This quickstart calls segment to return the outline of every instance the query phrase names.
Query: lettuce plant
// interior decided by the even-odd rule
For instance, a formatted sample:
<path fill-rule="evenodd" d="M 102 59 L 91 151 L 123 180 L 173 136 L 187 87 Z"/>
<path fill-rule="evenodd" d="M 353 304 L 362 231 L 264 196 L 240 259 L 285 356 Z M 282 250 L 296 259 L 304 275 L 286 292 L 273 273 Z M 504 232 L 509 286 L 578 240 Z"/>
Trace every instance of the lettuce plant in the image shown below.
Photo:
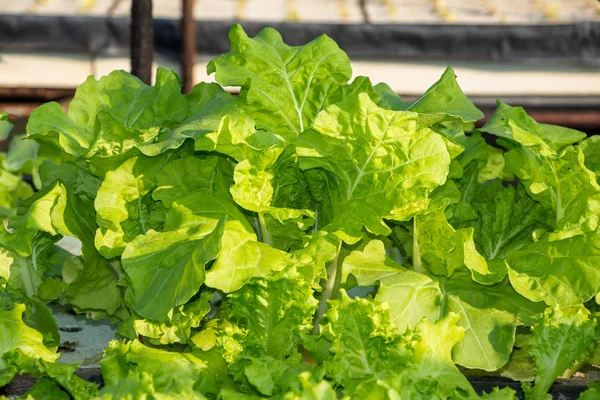
<path fill-rule="evenodd" d="M 477 394 L 465 376 L 474 371 L 523 380 L 527 399 L 544 399 L 555 378 L 598 361 L 597 317 L 600 286 L 600 186 L 597 179 L 600 142 L 575 130 L 534 122 L 522 108 L 502 104 L 480 130 L 473 124 L 484 116 L 461 91 L 451 68 L 415 102 L 402 101 L 386 84 L 352 76 L 349 57 L 326 35 L 300 47 L 288 46 L 274 29 L 266 28 L 252 39 L 236 24 L 230 32 L 231 51 L 212 60 L 207 67 L 218 83 L 200 83 L 187 95 L 182 94 L 179 78 L 170 70 L 158 69 L 155 86 L 148 86 L 126 72 L 116 71 L 98 80 L 90 76 L 79 88 L 66 113 L 54 102 L 35 109 L 27 125 L 27 141 L 48 157 L 35 163 L 39 191 L 19 202 L 6 225 L 0 226 L 0 386 L 24 371 L 41 378 L 31 390 L 31 396 L 113 399 L 129 398 L 310 399 L 513 399 L 516 393 L 508 388 Z M 76 312 L 118 323 L 118 340 L 109 343 L 100 364 L 105 385 L 102 391 L 72 374 L 76 366 L 56 364 L 59 334 L 49 306 L 52 302 L 67 304 Z M 74 236 L 82 244 L 79 254 L 65 251 L 58 240 Z M 239 88 L 239 95 L 230 95 L 223 87 Z"/>

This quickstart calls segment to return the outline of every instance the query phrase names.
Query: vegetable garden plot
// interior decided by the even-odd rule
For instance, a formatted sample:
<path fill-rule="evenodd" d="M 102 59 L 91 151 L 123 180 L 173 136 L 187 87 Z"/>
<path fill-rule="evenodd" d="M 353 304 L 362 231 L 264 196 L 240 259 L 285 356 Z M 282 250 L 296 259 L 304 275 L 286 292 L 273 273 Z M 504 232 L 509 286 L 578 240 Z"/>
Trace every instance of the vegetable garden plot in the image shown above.
<path fill-rule="evenodd" d="M 414 103 L 403 102 L 384 84 L 373 85 L 367 77 L 352 78 L 348 57 L 325 35 L 301 47 L 288 47 L 275 30 L 266 29 L 252 39 L 236 24 L 230 32 L 231 51 L 213 60 L 208 67 L 220 85 L 202 83 L 183 96 L 175 73 L 160 68 L 153 88 L 121 70 L 81 84 L 66 114 L 56 102 L 41 106 L 31 115 L 26 136 L 4 159 L 2 176 L 31 173 L 39 190 L 25 199 L 6 185 L 2 204 L 10 220 L 0 228 L 0 302 L 0 387 L 22 372 L 41 378 L 29 391 L 32 398 L 119 399 L 123 398 L 316 399 L 467 399 L 480 397 L 462 372 L 485 372 L 522 381 L 526 399 L 544 399 L 554 380 L 599 362 L 597 325 L 600 281 L 598 141 L 572 129 L 535 123 L 521 108 L 499 103 L 495 114 L 480 131 L 472 128 L 483 115 L 460 90 L 451 68 Z M 103 389 L 72 374 L 78 366 L 57 363 L 60 334 L 48 303 L 64 303 L 78 313 L 118 324 L 118 339 L 108 345 L 100 362 Z M 62 237 L 78 237 L 82 248 L 78 256 L 54 244 Z M 480 396 L 489 399 L 514 399 L 515 391 L 505 387 Z M 372 288 L 366 298 L 348 296 L 356 286 Z M 599 387 L 591 385 L 581 398 L 597 398 Z M 240 96 L 232 97 L 219 85 L 240 87 Z M 488 146 L 483 135 L 496 136 L 499 147 Z"/>

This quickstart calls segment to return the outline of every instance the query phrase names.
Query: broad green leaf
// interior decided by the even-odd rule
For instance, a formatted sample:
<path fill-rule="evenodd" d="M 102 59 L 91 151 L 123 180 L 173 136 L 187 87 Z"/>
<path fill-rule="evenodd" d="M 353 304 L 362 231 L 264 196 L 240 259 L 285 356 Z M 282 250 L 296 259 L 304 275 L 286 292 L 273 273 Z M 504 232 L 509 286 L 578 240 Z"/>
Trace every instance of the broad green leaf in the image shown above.
<path fill-rule="evenodd" d="M 480 254 L 485 258 L 491 275 L 483 275 L 477 272 L 473 272 L 474 279 L 481 283 L 493 283 L 502 280 L 506 275 L 507 271 L 504 260 L 510 252 L 516 250 L 533 243 L 532 236 L 533 230 L 541 226 L 539 221 L 543 219 L 542 206 L 531 199 L 526 192 L 522 185 L 504 187 L 500 181 L 496 180 L 480 185 L 471 180 L 461 188 L 463 201 L 454 209 L 454 216 L 459 227 L 468 226 L 475 228 L 473 238 Z M 467 217 L 467 206 L 472 216 Z"/>
<path fill-rule="evenodd" d="M 540 324 L 533 329 L 533 335 L 530 352 L 535 362 L 536 368 L 536 375 L 535 384 L 530 396 L 525 395 L 528 400 L 543 400 L 555 379 L 572 366 L 575 361 L 585 360 L 588 352 L 594 344 L 597 321 L 590 319 L 590 312 L 582 305 L 570 307 L 559 307 L 547 310 Z"/>
<path fill-rule="evenodd" d="M 600 234 L 596 232 L 590 232 L 585 234 L 554 241 L 542 240 L 528 245 L 508 254 L 506 261 L 509 269 L 509 275 L 510 281 L 515 290 L 525 297 L 536 302 L 542 301 L 549 305 L 572 306 L 586 302 L 595 296 L 600 290 L 600 270 L 597 266 L 600 261 Z"/>
<path fill-rule="evenodd" d="M 43 342 L 43 335 L 39 332 L 25 324 L 23 319 L 23 315 L 26 309 L 25 304 L 13 304 L 11 309 L 7 303 L 1 305 L 5 306 L 0 311 L 0 320 L 2 328 L 2 334 L 0 337 L 0 358 L 13 351 L 18 350 L 27 356 L 35 359 L 39 358 L 48 361 L 53 362 L 58 359 L 59 354 L 47 348 Z M 3 362 L 0 360 L 0 368 Z"/>
<path fill-rule="evenodd" d="M 304 243 L 302 248 L 291 252 L 296 267 L 301 275 L 309 282 L 318 283 L 320 278 L 326 278 L 326 264 L 334 259 L 340 250 L 340 240 L 335 236 L 321 230 L 308 236 L 304 237 Z"/>
<path fill-rule="evenodd" d="M 273 131 L 289 141 L 295 140 L 298 135 L 310 126 L 326 101 L 329 93 L 339 85 L 345 84 L 351 78 L 351 71 L 349 59 L 333 40 L 324 35 L 303 46 L 295 47 L 286 45 L 278 32 L 271 28 L 265 28 L 254 38 L 249 38 L 241 26 L 236 24 L 232 28 L 229 35 L 231 46 L 230 52 L 212 60 L 208 65 L 207 70 L 209 74 L 215 73 L 215 79 L 223 86 L 241 86 L 241 93 L 238 102 L 242 104 L 245 110 L 253 116 L 259 128 Z"/>
<path fill-rule="evenodd" d="M 62 193 L 62 188 L 58 183 L 42 190 L 20 203 L 16 211 L 17 215 L 8 222 L 8 227 L 17 232 L 10 234 L 4 230 L 4 226 L 0 227 L 0 244 L 12 249 L 21 255 L 26 256 L 31 255 L 35 236 L 40 232 L 45 232 L 53 236 L 59 233 L 52 223 L 51 212 L 58 198 Z"/>
<path fill-rule="evenodd" d="M 225 229 L 240 230 L 240 235 L 255 240 L 257 239 L 252 227 L 240 209 L 231 199 L 214 195 L 206 191 L 198 190 L 189 195 L 178 199 L 172 203 L 165 218 L 164 231 L 189 230 L 194 234 L 203 232 L 207 233 L 215 229 L 219 221 L 225 217 L 227 220 L 225 224 Z"/>
<path fill-rule="evenodd" d="M 584 163 L 587 168 L 596 174 L 596 176 L 600 175 L 600 136 L 591 136 L 584 140 L 579 143 L 579 147 L 582 151 L 584 155 Z"/>
<path fill-rule="evenodd" d="M 478 214 L 478 220 L 475 224 L 475 233 L 474 238 L 481 252 L 487 260 L 503 259 L 511 251 L 531 242 L 531 236 L 533 229 L 541 218 L 541 207 L 529 198 L 523 187 L 519 185 L 516 189 L 512 186 L 504 187 L 498 179 L 480 187 L 471 205 Z"/>
<path fill-rule="evenodd" d="M 342 264 L 342 282 L 347 281 L 348 275 L 352 274 L 356 278 L 358 285 L 365 286 L 372 285 L 379 281 L 388 277 L 400 274 L 404 271 L 404 268 L 385 255 L 384 243 L 378 240 L 371 240 L 365 245 L 363 250 L 355 250 L 345 257 Z"/>
<path fill-rule="evenodd" d="M 379 98 L 379 100 L 377 103 L 380 107 L 396 111 L 403 111 L 407 109 L 411 104 L 410 102 L 406 102 L 401 99 L 393 90 L 390 86 L 385 83 L 381 82 L 374 86 L 373 89 Z"/>
<path fill-rule="evenodd" d="M 201 83 L 185 96 L 189 103 L 188 117 L 180 125 L 167 130 L 162 130 L 153 141 L 144 143 L 138 146 L 139 150 L 146 156 L 155 156 L 168 150 L 180 147 L 187 139 L 198 140 L 208 134 L 213 134 L 223 129 L 232 129 L 228 126 L 238 126 L 238 129 L 243 129 L 246 125 L 246 118 L 241 117 L 232 96 L 216 84 Z"/>
<path fill-rule="evenodd" d="M 14 174 L 5 170 L 0 167 L 0 218 L 7 218 L 14 217 L 19 202 L 32 196 L 33 191 L 30 185 L 22 181 L 20 174 Z M 2 155 L 0 153 L 0 160 L 2 159 Z"/>
<path fill-rule="evenodd" d="M 538 306 L 519 296 L 511 287 L 506 285 L 484 286 L 473 281 L 468 273 L 464 272 L 455 274 L 451 279 L 433 280 L 425 275 L 410 271 L 383 278 L 376 299 L 389 304 L 391 321 L 402 331 L 412 328 L 425 317 L 434 322 L 452 313 L 460 315 L 459 325 L 465 329 L 464 339 L 453 350 L 454 361 L 466 367 L 494 371 L 506 364 L 514 344 L 516 325 L 531 324 L 535 316 L 542 311 L 543 306 Z"/>
<path fill-rule="evenodd" d="M 508 167 L 518 176 L 532 198 L 541 203 L 552 211 L 553 215 L 548 216 L 549 223 L 553 225 L 556 232 L 555 238 L 563 238 L 595 230 L 598 226 L 600 205 L 600 188 L 593 173 L 585 167 L 583 154 L 578 147 L 568 147 L 556 157 L 538 157 L 530 150 L 526 148 L 517 148 L 505 153 Z"/>
<path fill-rule="evenodd" d="M 102 181 L 96 177 L 83 165 L 79 163 L 67 162 L 59 165 L 47 160 L 40 165 L 39 170 L 40 179 L 42 189 L 52 185 L 58 180 L 68 189 L 78 196 L 94 200 L 102 183 Z"/>
<path fill-rule="evenodd" d="M 522 107 L 512 107 L 498 100 L 496 109 L 494 113 L 488 120 L 481 130 L 488 133 L 517 142 L 526 147 L 530 147 L 543 156 L 550 156 L 559 152 L 565 147 L 578 142 L 585 138 L 586 135 L 582 132 L 567 128 L 557 126 L 538 123 L 528 116 Z"/>
<path fill-rule="evenodd" d="M 189 302 L 184 305 L 176 307 L 168 312 L 168 321 L 162 322 L 136 318 L 133 322 L 133 326 L 136 333 L 150 339 L 151 344 L 164 345 L 175 343 L 186 343 L 189 339 L 193 328 L 199 327 L 202 320 L 211 310 L 209 302 L 213 295 L 213 292 L 202 292 L 198 298 Z"/>
<path fill-rule="evenodd" d="M 252 120 L 244 116 L 241 117 L 237 124 L 234 124 L 231 117 L 227 116 L 221 122 L 217 131 L 205 134 L 195 140 L 195 150 L 200 151 L 215 151 L 228 156 L 240 163 L 246 161 L 258 169 L 263 170 L 272 165 L 283 150 L 284 144 L 280 138 L 270 132 L 259 130 L 255 130 Z"/>
<path fill-rule="evenodd" d="M 385 302 L 390 305 L 390 320 L 401 332 L 405 332 L 409 328 L 414 328 L 424 318 L 432 322 L 436 321 L 445 312 L 439 309 L 443 296 L 438 283 L 426 275 L 409 270 L 387 277 L 381 281 L 381 285 L 378 290 L 376 298 L 378 301 Z"/>
<path fill-rule="evenodd" d="M 36 238 L 32 244 L 32 255 L 28 257 L 24 257 L 10 252 L 9 254 L 13 260 L 10 266 L 10 277 L 7 284 L 7 291 L 14 293 L 18 293 L 28 298 L 36 298 L 48 302 L 56 299 L 64 290 L 65 285 L 61 282 L 55 279 L 60 276 L 60 272 L 62 265 L 71 254 L 54 245 L 54 241 L 42 236 Z M 49 290 L 53 288 L 57 290 Z"/>
<path fill-rule="evenodd" d="M 164 168 L 168 161 L 166 157 L 152 158 L 140 156 L 128 159 L 118 169 L 108 172 L 98 192 L 94 203 L 97 214 L 97 220 L 99 227 L 96 234 L 95 242 L 96 246 L 102 255 L 107 258 L 112 258 L 121 254 L 127 243 L 140 234 L 145 234 L 151 229 L 155 229 L 161 227 L 162 212 L 160 204 L 153 203 L 151 192 L 157 185 L 157 175 Z"/>
<path fill-rule="evenodd" d="M 487 275 L 491 275 L 486 261 L 475 247 L 472 228 L 466 228 L 455 230 L 447 221 L 443 211 L 437 211 L 417 216 L 413 219 L 412 242 L 408 242 L 405 246 L 412 256 L 414 269 L 418 272 L 428 271 L 433 274 L 443 276 L 449 276 L 466 266 L 474 276 L 482 276 L 485 280 Z"/>
<path fill-rule="evenodd" d="M 29 117 L 26 130 L 28 137 L 34 139 L 42 144 L 49 143 L 55 143 L 67 153 L 74 156 L 80 156 L 89 148 L 94 136 L 94 131 L 90 128 L 86 126 L 77 126 L 64 112 L 60 105 L 55 102 L 49 102 L 35 109 Z"/>
<path fill-rule="evenodd" d="M 21 397 L 22 399 L 31 400 L 46 398 L 50 398 L 58 400 L 70 400 L 70 396 L 66 392 L 62 391 L 60 386 L 56 383 L 49 379 L 45 377 L 39 380 Z"/>
<path fill-rule="evenodd" d="M 3 168 L 10 172 L 24 172 L 32 174 L 38 154 L 40 146 L 37 142 L 28 139 L 23 135 L 16 135 L 11 139 L 8 152 L 2 163 L 2 168 Z"/>
<path fill-rule="evenodd" d="M 515 348 L 511 354 L 509 361 L 500 371 L 501 376 L 509 378 L 516 381 L 527 382 L 535 381 L 535 367 L 534 362 L 530 355 L 530 351 L 532 336 L 530 333 L 526 334 L 521 334 L 517 333 L 515 340 Z"/>
<path fill-rule="evenodd" d="M 483 113 L 476 108 L 471 101 L 462 91 L 458 85 L 453 68 L 448 67 L 444 72 L 441 78 L 425 92 L 426 93 L 403 110 L 407 111 L 411 111 L 426 115 L 421 117 L 424 121 L 428 121 L 425 126 L 431 125 L 433 121 L 438 122 L 452 117 L 458 118 L 464 122 L 469 122 L 476 121 L 483 118 Z"/>
<path fill-rule="evenodd" d="M 28 135 L 38 141 L 57 143 L 68 153 L 75 156 L 83 156 L 96 141 L 105 150 L 109 147 L 114 147 L 108 152 L 114 152 L 119 143 L 129 146 L 121 137 L 116 141 L 113 133 L 100 131 L 105 128 L 98 117 L 104 113 L 124 128 L 132 128 L 146 130 L 155 127 L 166 127 L 181 122 L 188 114 L 188 104 L 181 92 L 181 84 L 177 76 L 171 71 L 158 68 L 155 86 L 147 86 L 136 77 L 124 71 L 115 71 L 97 81 L 91 76 L 78 88 L 66 114 L 58 103 L 50 102 L 36 109 L 28 121 L 27 130 Z M 109 129 L 115 129 L 112 124 Z"/>
<path fill-rule="evenodd" d="M 507 363 L 514 344 L 516 324 L 515 316 L 509 312 L 492 308 L 476 308 L 453 296 L 449 296 L 444 306 L 446 312 L 455 313 L 460 316 L 460 326 L 465 327 L 465 339 L 453 348 L 453 357 L 455 362 L 468 368 L 476 368 L 493 371 L 498 369 Z"/>
<path fill-rule="evenodd" d="M 594 382 L 589 384 L 589 386 L 587 390 L 580 394 L 579 400 L 592 400 L 596 399 L 600 397 L 600 385 L 598 382 Z"/>
<path fill-rule="evenodd" d="M 120 289 L 117 285 L 117 278 L 114 265 L 92 249 L 88 249 L 85 253 L 85 260 L 78 258 L 68 261 L 63 268 L 63 279 L 68 285 L 64 294 L 64 299 L 69 302 L 78 313 L 98 313 L 103 316 L 114 316 L 123 305 L 123 300 Z"/>
<path fill-rule="evenodd" d="M 229 293 L 237 290 L 253 278 L 267 277 L 274 272 L 282 270 L 293 262 L 289 254 L 258 241 L 240 226 L 225 229 L 220 244 L 220 254 L 210 270 L 206 272 L 205 285 Z"/>
<path fill-rule="evenodd" d="M 228 198 L 229 188 L 233 182 L 233 168 L 230 162 L 226 158 L 215 156 L 193 156 L 173 160 L 166 164 L 156 177 L 156 182 L 158 187 L 154 190 L 152 197 L 156 200 L 162 201 L 167 208 L 174 202 L 198 190 L 202 190 L 212 195 L 217 194 Z M 193 173 L 185 173 L 185 171 L 193 171 Z"/>
<path fill-rule="evenodd" d="M 127 244 L 122 256 L 122 265 L 130 280 L 135 294 L 135 303 L 131 305 L 135 311 L 143 317 L 159 321 L 167 321 L 169 311 L 174 308 L 185 304 L 198 292 L 205 278 L 205 264 L 217 258 L 219 251 L 219 241 L 223 232 L 224 221 L 217 225 L 214 231 L 208 233 L 201 231 L 194 235 L 186 230 L 182 230 L 166 232 L 158 232 L 150 230 L 145 234 L 140 235 Z"/>
<path fill-rule="evenodd" d="M 133 154 L 135 149 L 156 138 L 159 133 L 159 127 L 153 127 L 142 129 L 124 125 L 114 117 L 107 113 L 102 113 L 98 114 L 97 118 L 100 129 L 89 149 L 85 154 L 85 158 L 92 158 L 91 162 L 101 165 L 104 163 L 116 163 L 115 159 L 120 160 L 122 162 Z"/>
<path fill-rule="evenodd" d="M 0 140 L 4 140 L 7 139 L 12 129 L 14 124 L 13 123 L 6 112 L 2 111 L 1 113 L 0 111 Z"/>
<path fill-rule="evenodd" d="M 427 128 L 417 129 L 417 114 L 409 112 L 395 112 L 381 109 L 365 94 L 361 94 L 356 98 L 350 99 L 346 102 L 331 106 L 319 115 L 312 128 L 304 132 L 298 139 L 297 152 L 301 169 L 308 170 L 319 168 L 324 170 L 333 214 L 327 230 L 336 234 L 349 243 L 356 242 L 362 235 L 360 231 L 364 225 L 373 234 L 389 235 L 390 230 L 382 219 L 407 220 L 427 207 L 429 193 L 445 181 L 451 159 L 442 137 Z"/>

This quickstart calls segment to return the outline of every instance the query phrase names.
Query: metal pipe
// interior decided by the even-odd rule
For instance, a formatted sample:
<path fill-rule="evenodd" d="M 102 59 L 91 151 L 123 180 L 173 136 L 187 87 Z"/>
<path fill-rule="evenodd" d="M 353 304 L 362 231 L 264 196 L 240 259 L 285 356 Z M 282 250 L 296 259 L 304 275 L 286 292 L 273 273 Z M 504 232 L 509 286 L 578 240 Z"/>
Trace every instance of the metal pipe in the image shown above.
<path fill-rule="evenodd" d="M 195 0 L 182 0 L 182 16 L 180 25 L 181 31 L 181 68 L 183 88 L 183 93 L 189 93 L 192 89 L 195 83 L 193 73 L 196 55 L 196 25 L 194 19 L 194 6 Z"/>
<path fill-rule="evenodd" d="M 152 13 L 152 0 L 133 0 L 131 8 L 131 37 L 130 41 L 131 59 L 131 73 L 147 84 L 151 84 L 152 74 L 152 65 L 154 46 L 154 31 Z"/>

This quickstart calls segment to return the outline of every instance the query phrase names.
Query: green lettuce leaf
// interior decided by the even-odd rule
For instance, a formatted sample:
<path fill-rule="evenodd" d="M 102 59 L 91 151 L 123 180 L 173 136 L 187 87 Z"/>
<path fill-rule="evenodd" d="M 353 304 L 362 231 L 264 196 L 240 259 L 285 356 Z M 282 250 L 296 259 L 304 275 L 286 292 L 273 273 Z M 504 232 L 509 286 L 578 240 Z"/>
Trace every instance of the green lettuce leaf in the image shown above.
<path fill-rule="evenodd" d="M 326 230 L 337 234 L 348 243 L 353 243 L 360 239 L 362 227 L 375 234 L 388 235 L 391 231 L 382 218 L 406 220 L 427 208 L 429 192 L 445 182 L 450 160 L 443 138 L 427 128 L 417 129 L 417 114 L 408 112 L 395 112 L 382 109 L 375 105 L 367 94 L 361 94 L 356 98 L 330 107 L 319 115 L 312 128 L 302 133 L 298 140 L 297 149 L 300 165 L 303 170 L 320 169 L 323 173 L 332 206 L 332 214 Z"/>
<path fill-rule="evenodd" d="M 587 137 L 584 133 L 571 129 L 554 125 L 540 124 L 527 115 L 525 111 L 522 107 L 512 107 L 498 100 L 496 110 L 481 129 L 483 131 L 504 138 L 515 141 L 526 147 L 531 147 L 544 156 L 550 156 L 559 152 L 565 147 L 578 142 Z"/>
<path fill-rule="evenodd" d="M 101 394 L 113 392 L 125 394 L 127 389 L 140 385 L 147 385 L 151 382 L 154 392 L 158 395 L 174 396 L 172 398 L 205 399 L 204 394 L 216 397 L 220 389 L 230 385 L 227 373 L 220 370 L 218 365 L 214 366 L 190 353 L 182 353 L 170 352 L 145 346 L 135 339 L 131 342 L 112 341 L 106 350 L 100 364 L 105 388 Z M 110 389 L 116 386 L 121 386 L 115 389 Z"/>
<path fill-rule="evenodd" d="M 78 88 L 66 114 L 57 102 L 50 102 L 36 109 L 28 121 L 27 130 L 28 136 L 40 142 L 56 143 L 68 153 L 78 157 L 91 150 L 94 155 L 99 148 L 93 149 L 94 142 L 108 151 L 122 151 L 121 146 L 125 143 L 120 136 L 116 141 L 110 132 L 99 132 L 103 129 L 99 116 L 105 114 L 125 128 L 132 128 L 144 130 L 154 127 L 167 127 L 181 122 L 188 114 L 189 105 L 181 92 L 181 84 L 177 76 L 172 71 L 158 68 L 155 86 L 147 86 L 136 77 L 124 71 L 115 71 L 97 81 L 91 76 Z"/>
<path fill-rule="evenodd" d="M 403 110 L 416 112 L 425 115 L 421 117 L 427 123 L 423 126 L 429 126 L 437 122 L 450 118 L 458 118 L 464 122 L 472 122 L 483 118 L 483 113 L 475 107 L 471 101 L 462 91 L 458 85 L 454 70 L 449 66 L 444 72 L 441 78 L 425 92 L 426 93 Z"/>
<path fill-rule="evenodd" d="M 209 287 L 221 290 L 227 293 L 235 291 L 254 278 L 266 277 L 277 271 L 280 271 L 293 264 L 290 254 L 274 248 L 264 243 L 256 241 L 256 236 L 247 234 L 249 233 L 239 225 L 237 228 L 225 229 L 220 244 L 220 255 L 206 274 L 205 283 Z"/>
<path fill-rule="evenodd" d="M 584 163 L 586 167 L 597 175 L 600 175 L 600 136 L 591 136 L 580 142 L 578 146 L 582 151 L 584 155 Z"/>
<path fill-rule="evenodd" d="M 414 354 L 411 366 L 404 372 L 403 383 L 401 391 L 402 398 L 472 398 L 477 396 L 470 384 L 454 364 L 452 357 L 452 348 L 461 342 L 464 331 L 457 323 L 459 319 L 458 315 L 452 313 L 434 324 L 425 320 L 416 327 L 414 345 Z"/>
<path fill-rule="evenodd" d="M 237 338 L 244 348 L 244 354 L 255 356 L 259 354 L 281 360 L 295 353 L 301 341 L 301 334 L 312 327 L 312 317 L 318 305 L 310 285 L 299 276 L 291 277 L 284 276 L 279 278 L 267 280 L 263 279 L 254 280 L 239 290 L 230 294 L 222 307 L 218 317 L 238 326 L 246 332 L 244 336 Z"/>
<path fill-rule="evenodd" d="M 27 307 L 23 304 L 16 304 L 2 301 L 0 312 L 0 319 L 3 333 L 0 339 L 0 358 L 13 351 L 18 350 L 25 356 L 35 359 L 39 358 L 46 361 L 53 362 L 58 359 L 59 354 L 55 352 L 56 348 L 50 349 L 44 345 L 44 337 L 41 333 L 25 324 L 23 317 Z M 0 366 L 2 365 L 2 361 L 0 361 Z"/>
<path fill-rule="evenodd" d="M 526 392 L 526 398 L 533 400 L 543 400 L 555 379 L 567 369 L 571 367 L 575 361 L 586 360 L 588 352 L 594 344 L 597 321 L 590 319 L 590 312 L 584 307 L 580 305 L 571 307 L 559 307 L 547 310 L 540 324 L 534 327 L 530 353 L 535 362 L 536 374 L 535 384 L 532 390 Z"/>
<path fill-rule="evenodd" d="M 322 336 L 330 342 L 329 352 L 333 355 L 323 363 L 328 374 L 337 385 L 342 385 L 347 393 L 352 393 L 356 390 L 361 390 L 360 386 L 374 382 L 384 381 L 397 391 L 398 387 L 397 379 L 398 371 L 410 364 L 412 354 L 407 342 L 398 335 L 390 321 L 387 309 L 368 300 L 357 298 L 353 300 L 349 298 L 345 292 L 341 291 L 338 299 L 331 301 L 326 316 L 328 323 L 321 327 Z"/>
<path fill-rule="evenodd" d="M 184 305 L 176 307 L 168 312 L 168 321 L 163 322 L 134 318 L 133 327 L 137 335 L 141 335 L 149 339 L 151 344 L 164 345 L 175 343 L 186 343 L 190 337 L 193 329 L 199 327 L 203 319 L 211 310 L 210 303 L 209 303 L 214 293 L 206 291 L 201 293 L 197 299 L 193 299 Z"/>
<path fill-rule="evenodd" d="M 7 112 L 2 111 L 1 113 L 0 111 L 0 139 L 3 140 L 7 139 L 14 125 L 13 123 L 10 119 Z"/>
<path fill-rule="evenodd" d="M 544 306 L 535 304 L 520 296 L 509 285 L 501 284 L 486 286 L 475 283 L 467 272 L 457 273 L 449 279 L 433 279 L 425 275 L 409 270 L 404 270 L 385 257 L 382 246 L 374 241 L 362 250 L 356 250 L 344 259 L 342 269 L 345 281 L 350 273 L 354 275 L 358 283 L 365 286 L 381 282 L 375 299 L 390 306 L 390 321 L 402 332 L 414 327 L 424 318 L 434 322 L 452 313 L 460 315 L 459 325 L 465 329 L 464 339 L 455 347 L 453 353 L 455 362 L 467 367 L 494 371 L 505 365 L 514 345 L 516 326 L 521 324 L 530 325 L 534 323 L 537 315 L 542 312 Z"/>
<path fill-rule="evenodd" d="M 157 187 L 157 174 L 167 165 L 167 159 L 163 157 L 155 158 L 141 156 L 130 158 L 115 170 L 108 172 L 99 189 L 94 203 L 97 214 L 97 220 L 99 227 L 96 234 L 95 244 L 101 254 L 108 259 L 121 255 L 127 244 L 138 235 L 145 234 L 150 230 L 160 228 L 164 212 L 162 206 L 153 202 L 151 191 Z"/>
<path fill-rule="evenodd" d="M 510 281 L 515 290 L 525 297 L 536 302 L 542 301 L 549 305 L 573 306 L 587 301 L 594 297 L 600 290 L 600 271 L 597 267 L 600 255 L 600 234 L 595 231 L 586 234 L 553 241 L 545 239 L 528 245 L 510 253 L 507 257 L 506 262 L 509 269 L 509 275 Z"/>
<path fill-rule="evenodd" d="M 187 230 L 164 232 L 149 231 L 145 234 L 139 235 L 127 245 L 122 257 L 122 265 L 130 280 L 135 296 L 135 303 L 131 305 L 135 312 L 146 318 L 162 321 L 166 321 L 170 310 L 176 307 L 186 304 L 199 290 L 205 278 L 205 265 L 216 258 L 219 253 L 219 242 L 223 233 L 224 220 L 212 232 L 200 231 L 193 235 Z"/>
<path fill-rule="evenodd" d="M 459 119 L 464 122 L 474 122 L 484 117 L 483 113 L 476 108 L 471 101 L 462 91 L 458 85 L 455 72 L 450 66 L 444 72 L 439 80 L 435 83 L 418 99 L 412 103 L 402 101 L 391 89 L 387 84 L 379 84 L 374 87 L 375 92 L 382 98 L 378 104 L 383 107 L 396 111 L 412 111 L 420 114 L 420 122 L 421 126 L 429 126 L 445 120 Z"/>
<path fill-rule="evenodd" d="M 20 350 L 15 351 L 4 354 L 0 363 L 6 363 L 6 368 L 0 374 L 0 386 L 2 386 L 7 375 L 11 377 L 17 374 L 29 374 L 35 378 L 42 378 L 42 380 L 51 381 L 53 385 L 45 385 L 41 388 L 38 386 L 35 391 L 40 392 L 45 388 L 47 389 L 52 388 L 53 393 L 42 392 L 41 398 L 50 398 L 56 391 L 56 386 L 60 386 L 61 390 L 66 391 L 74 400 L 88 400 L 96 394 L 98 389 L 96 384 L 88 382 L 75 374 L 79 365 L 67 364 L 59 364 L 34 356 L 30 356 Z"/>
<path fill-rule="evenodd" d="M 279 33 L 271 28 L 265 28 L 254 38 L 248 37 L 241 26 L 236 24 L 232 28 L 229 35 L 231 51 L 212 60 L 208 65 L 207 70 L 209 74 L 215 73 L 216 80 L 223 86 L 237 86 L 242 88 L 238 103 L 242 104 L 244 109 L 253 116 L 259 128 L 272 131 L 292 142 L 302 132 L 311 126 L 314 119 L 325 103 L 330 92 L 350 79 L 351 71 L 349 59 L 333 40 L 324 35 L 303 46 L 293 47 L 284 43 Z"/>
<path fill-rule="evenodd" d="M 464 228 L 456 230 L 449 224 L 443 211 L 436 211 L 417 216 L 413 220 L 413 225 L 410 234 L 405 234 L 402 228 L 396 228 L 396 234 L 412 259 L 413 268 L 418 272 L 426 271 L 435 275 L 444 276 L 451 276 L 454 272 L 462 269 L 466 266 L 474 276 L 480 277 L 486 284 L 487 275 L 491 275 L 485 258 L 477 251 L 473 238 L 473 228 Z M 439 240 L 443 236 L 445 240 Z"/>

